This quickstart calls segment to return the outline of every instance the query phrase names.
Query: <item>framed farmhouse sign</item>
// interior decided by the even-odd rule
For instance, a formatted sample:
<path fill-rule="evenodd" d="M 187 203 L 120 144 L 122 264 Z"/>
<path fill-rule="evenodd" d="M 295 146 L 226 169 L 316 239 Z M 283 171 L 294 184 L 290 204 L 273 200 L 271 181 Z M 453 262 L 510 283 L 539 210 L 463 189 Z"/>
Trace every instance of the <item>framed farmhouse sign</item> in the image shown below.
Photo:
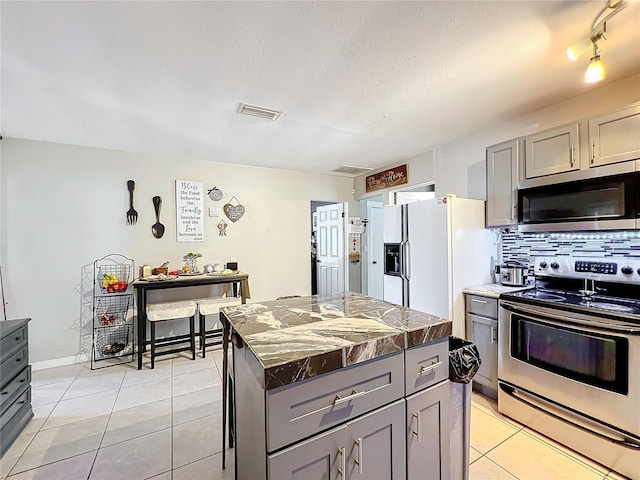
<path fill-rule="evenodd" d="M 407 165 L 404 164 L 366 177 L 366 192 L 368 192 L 388 188 L 394 186 L 405 184 L 408 182 Z"/>
<path fill-rule="evenodd" d="M 199 182 L 184 180 L 176 180 L 176 220 L 177 242 L 195 242 L 204 241 L 204 226 L 203 203 L 203 183 Z"/>

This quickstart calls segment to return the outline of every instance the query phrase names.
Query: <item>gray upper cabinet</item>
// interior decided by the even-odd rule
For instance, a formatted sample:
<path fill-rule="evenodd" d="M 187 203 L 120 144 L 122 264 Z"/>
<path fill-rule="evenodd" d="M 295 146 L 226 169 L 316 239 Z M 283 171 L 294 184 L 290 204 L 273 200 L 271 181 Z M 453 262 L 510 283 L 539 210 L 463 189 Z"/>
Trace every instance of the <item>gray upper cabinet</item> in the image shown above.
<path fill-rule="evenodd" d="M 517 188 L 519 177 L 518 173 L 519 161 L 519 144 L 518 139 L 505 142 L 486 148 L 487 166 L 487 187 L 486 220 L 486 227 L 499 227 L 517 225 Z"/>
<path fill-rule="evenodd" d="M 572 171 L 580 169 L 579 154 L 579 123 L 574 123 L 525 137 L 524 142 L 525 153 L 524 171 L 526 179 Z"/>
<path fill-rule="evenodd" d="M 612 113 L 593 118 L 588 121 L 589 129 L 590 167 L 594 167 L 632 160 L 640 158 L 640 104 Z"/>

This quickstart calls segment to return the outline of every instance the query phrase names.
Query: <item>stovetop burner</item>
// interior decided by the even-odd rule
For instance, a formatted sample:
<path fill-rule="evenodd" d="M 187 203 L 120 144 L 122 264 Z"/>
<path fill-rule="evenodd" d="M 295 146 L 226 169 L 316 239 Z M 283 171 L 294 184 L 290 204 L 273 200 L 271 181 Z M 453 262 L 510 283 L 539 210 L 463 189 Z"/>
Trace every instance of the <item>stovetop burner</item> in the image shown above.
<path fill-rule="evenodd" d="M 622 257 L 590 258 L 563 256 L 554 257 L 536 257 L 534 266 L 535 278 L 535 288 L 526 290 L 502 294 L 500 298 L 534 304 L 552 306 L 565 310 L 574 310 L 582 312 L 592 312 L 602 316 L 610 315 L 615 316 L 634 317 L 634 321 L 640 318 L 640 259 L 633 257 Z"/>
<path fill-rule="evenodd" d="M 542 300 L 550 301 L 554 302 L 565 301 L 567 297 L 560 295 L 546 292 L 537 290 L 528 291 L 527 297 Z"/>
<path fill-rule="evenodd" d="M 586 307 L 624 313 L 632 313 L 636 312 L 637 308 L 627 306 L 619 304 L 600 302 L 588 301 L 584 301 L 579 304 Z"/>

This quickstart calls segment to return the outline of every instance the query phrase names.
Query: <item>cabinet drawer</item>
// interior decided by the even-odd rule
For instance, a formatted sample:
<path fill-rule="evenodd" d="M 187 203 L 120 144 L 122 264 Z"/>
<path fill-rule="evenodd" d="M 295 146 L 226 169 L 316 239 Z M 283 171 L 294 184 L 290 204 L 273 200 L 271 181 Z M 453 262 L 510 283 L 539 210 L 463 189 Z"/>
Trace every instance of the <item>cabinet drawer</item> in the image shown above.
<path fill-rule="evenodd" d="M 404 358 L 402 351 L 368 362 L 348 367 L 287 386 L 266 392 L 267 446 L 267 450 L 271 452 L 296 441 L 342 423 L 402 397 L 404 392 L 404 380 L 403 376 Z"/>
<path fill-rule="evenodd" d="M 0 416 L 0 429 L 4 427 L 22 407 L 26 404 L 30 404 L 31 400 L 31 387 L 29 386 L 22 394 L 18 396 L 15 401 L 4 410 Z"/>
<path fill-rule="evenodd" d="M 480 315 L 497 319 L 498 317 L 498 299 L 476 295 L 466 294 L 466 312 Z"/>
<path fill-rule="evenodd" d="M 448 378 L 449 372 L 448 347 L 449 343 L 447 338 L 441 340 L 409 349 L 405 351 L 405 374 L 406 396 L 444 380 Z"/>
<path fill-rule="evenodd" d="M 30 384 L 31 376 L 31 367 L 29 366 L 21 372 L 6 385 L 2 389 L 0 392 L 0 412 L 18 396 L 20 391 Z"/>
<path fill-rule="evenodd" d="M 28 365 L 28 348 L 25 344 L 25 346 L 10 356 L 0 364 L 0 384 L 7 384 L 17 373 Z"/>
<path fill-rule="evenodd" d="M 6 355 L 20 347 L 27 342 L 27 325 L 10 334 L 3 338 L 0 342 L 0 353 L 4 359 Z"/>

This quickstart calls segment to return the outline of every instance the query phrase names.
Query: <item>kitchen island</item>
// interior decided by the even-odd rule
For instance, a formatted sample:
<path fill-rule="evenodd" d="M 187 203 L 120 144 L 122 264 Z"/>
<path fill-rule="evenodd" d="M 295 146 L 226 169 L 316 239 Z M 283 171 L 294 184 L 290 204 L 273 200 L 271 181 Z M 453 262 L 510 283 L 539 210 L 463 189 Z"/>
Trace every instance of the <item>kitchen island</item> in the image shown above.
<path fill-rule="evenodd" d="M 349 478 L 357 473 L 359 478 L 449 478 L 449 423 L 448 340 L 452 326 L 449 320 L 350 292 L 329 296 L 300 297 L 226 308 L 222 310 L 223 321 L 231 328 L 234 353 L 236 479 Z"/>

